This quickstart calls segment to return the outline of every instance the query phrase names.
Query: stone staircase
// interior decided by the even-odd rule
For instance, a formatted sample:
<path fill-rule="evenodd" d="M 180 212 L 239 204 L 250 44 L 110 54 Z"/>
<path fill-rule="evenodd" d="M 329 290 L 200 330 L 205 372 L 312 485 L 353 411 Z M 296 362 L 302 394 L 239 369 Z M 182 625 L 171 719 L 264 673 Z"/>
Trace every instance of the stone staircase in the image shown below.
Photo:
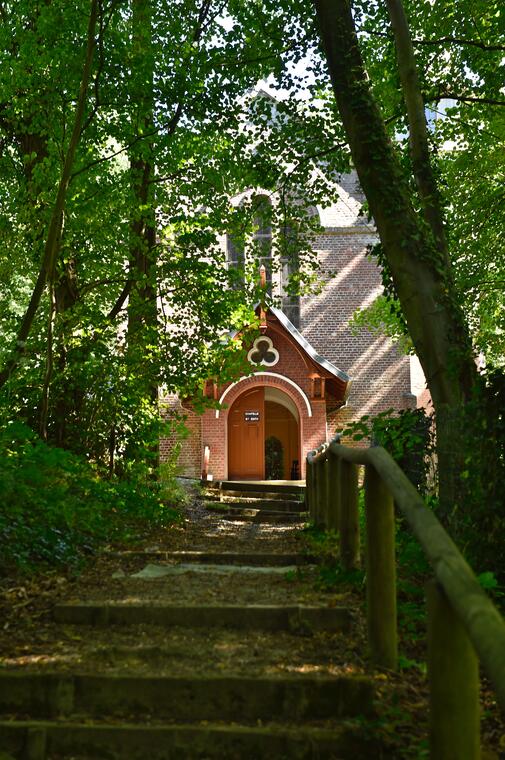
<path fill-rule="evenodd" d="M 251 482 L 221 481 L 213 487 L 208 487 L 204 493 L 207 509 L 217 512 L 223 519 L 249 522 L 278 524 L 289 523 L 297 524 L 305 522 L 309 517 L 304 503 L 305 493 L 305 487 L 297 484 L 270 482 Z"/>
<path fill-rule="evenodd" d="M 316 758 L 381 758 L 380 746 L 360 724 L 374 715 L 374 684 L 365 674 L 331 665 L 331 657 L 353 632 L 353 615 L 344 605 L 324 604 L 320 598 L 308 603 L 306 588 L 296 575 L 311 572 L 311 558 L 295 551 L 286 551 L 286 531 L 297 531 L 291 524 L 228 524 L 220 514 L 208 513 L 201 523 L 202 549 L 172 551 L 160 548 L 112 553 L 107 558 L 119 567 L 108 588 L 98 584 L 77 598 L 64 599 L 54 607 L 53 639 L 40 655 L 0 668 L 0 760 L 152 760 L 214 758 L 236 760 Z M 234 510 L 235 499 L 259 499 L 263 505 L 258 513 L 268 512 L 271 504 L 300 505 L 300 511 L 273 509 L 279 515 L 301 514 L 303 490 L 244 488 L 239 492 L 226 483 L 211 495 Z M 221 532 L 234 531 L 238 551 L 222 550 Z M 278 540 L 277 550 L 261 551 L 262 530 L 271 547 Z M 216 551 L 205 548 L 203 538 L 215 534 Z M 140 572 L 131 573 L 132 566 L 145 566 Z"/>

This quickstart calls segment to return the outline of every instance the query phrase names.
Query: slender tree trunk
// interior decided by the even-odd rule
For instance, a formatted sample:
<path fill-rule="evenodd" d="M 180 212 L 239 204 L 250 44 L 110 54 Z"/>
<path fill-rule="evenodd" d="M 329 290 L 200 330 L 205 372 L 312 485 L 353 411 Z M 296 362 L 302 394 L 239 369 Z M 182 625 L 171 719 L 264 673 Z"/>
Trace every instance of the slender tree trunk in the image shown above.
<path fill-rule="evenodd" d="M 54 402 L 54 417 L 55 439 L 58 446 L 75 449 L 76 440 L 74 436 L 69 437 L 69 423 L 78 422 L 81 410 L 85 392 L 74 379 L 68 376 L 67 361 L 67 341 L 72 320 L 72 310 L 79 301 L 79 294 L 77 281 L 76 262 L 72 256 L 64 256 L 65 260 L 62 264 L 62 270 L 55 286 L 55 302 L 58 331 L 55 352 L 59 381 Z"/>
<path fill-rule="evenodd" d="M 156 276 L 156 228 L 154 186 L 155 163 L 153 138 L 154 128 L 152 29 L 152 13 L 151 0 L 133 0 L 132 26 L 133 30 L 133 70 L 131 91 L 132 121 L 136 136 L 144 134 L 145 138 L 134 143 L 130 153 L 132 200 L 132 217 L 130 231 L 130 283 L 128 309 L 128 356 L 139 379 L 140 393 L 156 407 L 158 400 L 158 377 L 156 348 L 158 340 L 157 289 Z M 158 443 L 152 442 L 156 470 L 158 456 Z"/>
<path fill-rule="evenodd" d="M 451 426 L 443 421 L 457 417 L 475 382 L 476 370 L 467 326 L 459 304 L 438 229 L 437 200 L 431 185 L 432 176 L 421 173 L 428 166 L 419 112 L 421 106 L 415 94 L 416 83 L 411 70 L 412 62 L 406 44 L 402 46 L 402 69 L 408 95 L 409 116 L 415 123 L 412 145 L 419 154 L 420 191 L 429 224 L 414 209 L 405 177 L 394 148 L 387 134 L 383 118 L 373 96 L 362 58 L 348 0 L 314 0 L 324 51 L 326 55 L 333 89 L 360 182 L 367 199 L 377 227 L 396 291 L 418 356 L 421 362 L 440 422 L 437 426 L 440 496 L 447 509 L 455 499 L 458 472 L 451 474 L 449 464 L 460 461 L 462 452 L 458 450 L 458 441 L 451 437 Z M 404 29 L 400 40 L 405 44 Z"/>
<path fill-rule="evenodd" d="M 46 367 L 44 377 L 42 398 L 40 416 L 40 435 L 43 440 L 47 441 L 48 435 L 47 428 L 49 412 L 49 402 L 51 383 L 53 375 L 54 361 L 53 349 L 54 345 L 54 330 L 56 311 L 56 303 L 55 298 L 54 283 L 51 281 L 48 288 L 49 294 L 49 310 L 47 332 L 46 355 Z"/>
<path fill-rule="evenodd" d="M 392 144 L 387 135 L 383 118 L 373 97 L 360 53 L 348 0 L 314 0 L 333 88 L 360 181 L 371 208 L 413 342 L 423 367 L 435 405 L 459 405 L 473 384 L 475 370 L 467 328 L 442 257 L 428 229 L 413 207 L 405 178 Z"/>
<path fill-rule="evenodd" d="M 145 139 L 138 140 L 130 150 L 130 164 L 132 199 L 132 216 L 130 234 L 130 279 L 131 283 L 128 308 L 128 340 L 132 347 L 145 342 L 145 332 L 157 323 L 155 266 L 156 226 L 153 191 L 154 163 L 153 134 L 153 74 L 151 40 L 152 18 L 151 0 L 133 0 L 133 73 L 131 90 L 132 122 L 136 137 L 145 134 Z"/>
<path fill-rule="evenodd" d="M 445 265 L 449 274 L 452 267 L 449 258 L 440 196 L 431 163 L 425 110 L 408 23 L 401 0 L 386 0 L 394 34 L 397 53 L 398 66 L 407 113 L 409 128 L 410 145 L 414 174 L 423 206 L 426 221 L 430 226 L 437 246 L 445 260 Z"/>

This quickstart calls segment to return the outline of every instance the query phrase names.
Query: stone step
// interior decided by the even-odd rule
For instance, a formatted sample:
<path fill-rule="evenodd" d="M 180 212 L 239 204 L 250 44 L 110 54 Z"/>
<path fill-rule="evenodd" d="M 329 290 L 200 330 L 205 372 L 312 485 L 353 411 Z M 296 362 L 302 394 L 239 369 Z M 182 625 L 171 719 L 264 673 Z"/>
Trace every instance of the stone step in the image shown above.
<path fill-rule="evenodd" d="M 365 760 L 382 757 L 379 743 L 370 737 L 370 731 L 361 736 L 359 730 L 344 726 L 332 728 L 306 727 L 289 727 L 272 724 L 266 726 L 178 724 L 166 725 L 112 724 L 91 724 L 82 722 L 0 721 L 0 747 L 17 760 L 38 760 L 55 754 L 69 760 L 77 756 L 102 760 L 191 760 L 198 758 L 231 760 L 255 758 L 275 758 L 279 760 L 331 760 L 339 759 Z"/>
<path fill-rule="evenodd" d="M 289 512 L 294 513 L 305 512 L 306 508 L 304 502 L 288 501 L 271 501 L 260 499 L 238 499 L 216 500 L 208 500 L 204 503 L 207 509 L 212 509 L 224 511 L 226 508 L 247 509 L 251 509 L 275 512 Z"/>
<path fill-rule="evenodd" d="M 284 501 L 288 500 L 299 504 L 304 502 L 304 494 L 267 492 L 257 491 L 225 490 L 218 489 L 207 489 L 203 494 L 204 498 L 208 500 L 224 501 L 235 500 L 242 500 L 253 501 L 258 500 L 269 501 Z"/>
<path fill-rule="evenodd" d="M 218 513 L 240 513 L 254 515 L 259 512 L 263 512 L 274 515 L 287 514 L 301 514 L 298 510 L 295 511 L 279 509 L 275 507 L 268 509 L 263 509 L 254 505 L 249 503 L 231 502 L 226 503 L 219 501 L 207 501 L 202 504 L 208 511 L 212 511 Z"/>
<path fill-rule="evenodd" d="M 118 552 L 105 552 L 107 556 L 117 559 L 139 559 L 163 561 L 170 563 L 192 563 L 228 565 L 263 566 L 267 567 L 276 566 L 294 566 L 310 564 L 316 564 L 318 561 L 316 557 L 309 555 L 263 552 L 258 553 L 246 552 L 242 553 L 232 552 L 180 551 L 171 552 L 157 549 L 129 550 Z"/>
<path fill-rule="evenodd" d="M 239 508 L 234 508 L 229 506 L 224 510 L 218 508 L 208 509 L 218 517 L 225 520 L 258 523 L 281 524 L 304 523 L 310 518 L 307 512 L 276 512 L 269 510 L 263 510 Z"/>
<path fill-rule="evenodd" d="M 305 484 L 293 482 L 258 481 L 222 481 L 216 484 L 216 488 L 225 491 L 233 491 L 246 492 L 254 491 L 263 493 L 267 492 L 285 494 L 297 494 L 301 496 L 305 493 Z"/>
<path fill-rule="evenodd" d="M 56 622 L 77 625 L 92 625 L 96 626 L 149 624 L 163 626 L 178 626 L 192 628 L 224 627 L 243 630 L 291 631 L 295 632 L 336 631 L 349 632 L 351 625 L 351 615 L 348 609 L 343 607 L 323 607 L 295 605 L 289 606 L 261 605 L 176 605 L 148 603 L 125 603 L 81 602 L 55 605 L 53 614 Z"/>
<path fill-rule="evenodd" d="M 371 680 L 363 677 L 338 676 L 334 677 L 262 677 L 256 678 L 223 676 L 197 677 L 170 677 L 16 672 L 0 672 L 0 711 L 3 715 L 46 719 L 81 716 L 103 719 L 107 717 L 136 719 L 165 718 L 174 721 L 234 721 L 243 722 L 263 720 L 297 722 L 303 720 L 324 719 L 372 715 L 374 690 Z"/>

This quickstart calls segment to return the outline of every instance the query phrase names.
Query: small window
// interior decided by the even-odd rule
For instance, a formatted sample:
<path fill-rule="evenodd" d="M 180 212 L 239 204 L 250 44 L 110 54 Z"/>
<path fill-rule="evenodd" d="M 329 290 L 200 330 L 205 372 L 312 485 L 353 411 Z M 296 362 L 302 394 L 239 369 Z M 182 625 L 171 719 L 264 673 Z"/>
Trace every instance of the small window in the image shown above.
<path fill-rule="evenodd" d="M 245 281 L 244 269 L 245 265 L 245 260 L 243 240 L 236 236 L 228 234 L 226 243 L 227 245 L 227 255 L 228 267 L 232 271 L 231 275 L 233 279 L 233 286 L 237 288 L 242 288 Z"/>
<path fill-rule="evenodd" d="M 282 310 L 295 327 L 299 330 L 300 324 L 300 296 L 291 292 L 294 286 L 293 281 L 293 275 L 297 275 L 299 268 L 299 264 L 298 251 L 296 245 L 296 237 L 291 227 L 285 225 L 282 232 L 283 238 L 281 242 L 281 290 Z"/>
<path fill-rule="evenodd" d="M 254 215 L 253 220 L 253 234 L 252 239 L 254 252 L 258 259 L 258 266 L 263 264 L 266 270 L 267 292 L 271 296 L 272 288 L 272 207 L 270 199 L 265 194 L 254 197 L 253 204 Z"/>

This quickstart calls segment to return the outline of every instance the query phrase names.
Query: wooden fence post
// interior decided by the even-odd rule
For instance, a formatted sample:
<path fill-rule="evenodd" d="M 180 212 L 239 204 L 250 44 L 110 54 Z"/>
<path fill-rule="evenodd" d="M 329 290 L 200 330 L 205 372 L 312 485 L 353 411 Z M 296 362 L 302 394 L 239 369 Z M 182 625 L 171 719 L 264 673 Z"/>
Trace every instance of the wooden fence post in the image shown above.
<path fill-rule="evenodd" d="M 327 526 L 328 530 L 340 530 L 340 513 L 341 491 L 340 487 L 341 475 L 341 462 L 340 458 L 328 449 L 327 480 L 327 501 L 328 505 L 327 516 Z"/>
<path fill-rule="evenodd" d="M 339 531 L 340 561 L 343 569 L 349 570 L 360 566 L 359 510 L 358 479 L 358 466 L 341 459 L 340 468 L 340 512 Z"/>
<path fill-rule="evenodd" d="M 309 519 L 312 519 L 312 466 L 309 460 L 308 456 L 305 463 L 306 471 L 306 475 L 305 479 L 306 483 L 305 492 L 305 508 L 309 515 Z"/>
<path fill-rule="evenodd" d="M 316 479 L 316 472 L 315 474 L 316 467 L 314 463 L 307 461 L 306 482 L 306 494 L 308 501 L 309 516 L 312 522 L 316 523 L 316 490 L 317 486 Z"/>
<path fill-rule="evenodd" d="M 438 583 L 434 580 L 427 583 L 428 631 L 428 673 L 430 685 L 430 757 L 434 760 L 478 760 L 480 756 L 480 724 L 478 659 L 464 628 Z"/>
<path fill-rule="evenodd" d="M 318 521 L 317 514 L 318 496 L 317 494 L 319 487 L 317 480 L 318 473 L 317 468 L 317 464 L 314 462 L 312 465 L 312 521 L 316 526 Z"/>
<path fill-rule="evenodd" d="M 316 466 L 317 470 L 318 498 L 317 499 L 317 525 L 322 528 L 327 528 L 327 494 L 328 490 L 327 485 L 327 463 L 323 456 L 317 460 Z"/>
<path fill-rule="evenodd" d="M 393 498 L 383 481 L 373 466 L 367 465 L 365 478 L 366 538 L 366 571 L 368 635 L 372 662 L 380 667 L 396 670 L 398 662 L 396 594 L 395 539 L 395 522 Z"/>

